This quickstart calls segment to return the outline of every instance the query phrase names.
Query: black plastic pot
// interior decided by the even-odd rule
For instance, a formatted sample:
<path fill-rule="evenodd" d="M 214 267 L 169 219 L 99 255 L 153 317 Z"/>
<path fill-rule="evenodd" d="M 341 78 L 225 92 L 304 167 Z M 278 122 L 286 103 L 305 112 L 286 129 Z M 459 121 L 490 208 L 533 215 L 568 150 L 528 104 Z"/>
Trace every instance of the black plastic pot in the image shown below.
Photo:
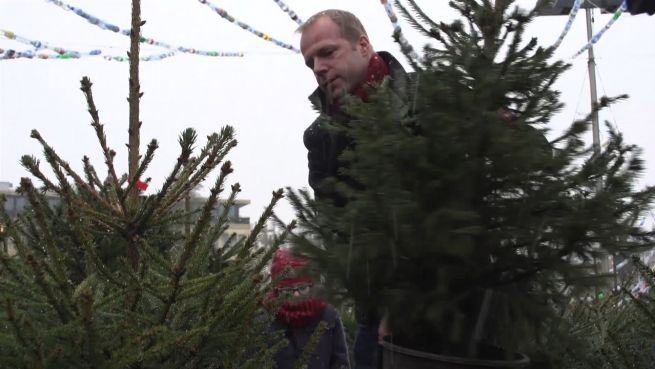
<path fill-rule="evenodd" d="M 472 359 L 442 355 L 414 350 L 395 345 L 385 339 L 381 342 L 382 350 L 382 369 L 485 369 L 489 368 L 500 369 L 520 369 L 527 368 L 530 362 L 527 356 L 520 354 L 516 354 L 513 359 L 507 360 L 498 360 Z"/>

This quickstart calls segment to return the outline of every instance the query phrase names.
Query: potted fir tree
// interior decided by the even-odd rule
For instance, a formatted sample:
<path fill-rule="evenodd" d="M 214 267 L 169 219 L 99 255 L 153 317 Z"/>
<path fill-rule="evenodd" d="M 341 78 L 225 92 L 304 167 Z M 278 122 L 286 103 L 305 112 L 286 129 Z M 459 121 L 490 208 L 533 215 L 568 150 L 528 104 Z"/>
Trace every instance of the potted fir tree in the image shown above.
<path fill-rule="evenodd" d="M 386 315 L 391 335 L 384 343 L 384 368 L 455 368 L 526 367 L 527 359 L 515 352 L 532 352 L 534 346 L 549 351 L 543 333 L 556 324 L 569 298 L 602 281 L 598 276 L 599 260 L 611 252 L 633 252 L 652 245 L 652 234 L 631 225 L 630 219 L 646 209 L 655 194 L 653 188 L 637 191 L 632 187 L 643 168 L 637 147 L 625 145 L 620 134 L 610 130 L 607 144 L 597 150 L 584 144 L 581 137 L 591 120 L 576 121 L 559 137 L 546 142 L 545 126 L 562 105 L 551 85 L 568 67 L 563 61 L 550 61 L 553 50 L 537 46 L 536 40 L 523 41 L 525 27 L 535 14 L 513 7 L 513 1 L 454 0 L 450 3 L 462 16 L 449 26 L 432 20 L 411 0 L 412 11 L 400 8 L 414 27 L 442 46 L 425 46 L 423 60 L 414 62 L 416 82 L 412 117 L 397 117 L 390 92 L 382 86 L 370 104 L 352 99 L 347 108 L 353 119 L 349 125 L 332 124 L 333 129 L 343 131 L 353 139 L 353 147 L 344 154 L 345 173 L 362 185 L 355 188 L 328 180 L 322 185 L 341 192 L 350 201 L 343 207 L 313 200 L 307 191 L 289 192 L 298 213 L 299 226 L 295 241 L 297 251 L 313 259 L 321 272 L 327 274 L 326 283 L 366 308 L 374 308 Z M 611 103 L 614 99 L 604 99 L 600 105 Z"/>

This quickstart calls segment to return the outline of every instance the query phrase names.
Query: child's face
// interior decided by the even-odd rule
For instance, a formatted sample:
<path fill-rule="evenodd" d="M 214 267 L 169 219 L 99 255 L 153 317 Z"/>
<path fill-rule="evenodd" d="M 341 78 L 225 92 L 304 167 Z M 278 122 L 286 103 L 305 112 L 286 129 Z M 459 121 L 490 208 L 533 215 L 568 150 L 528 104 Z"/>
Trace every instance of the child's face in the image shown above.
<path fill-rule="evenodd" d="M 281 296 L 286 299 L 291 303 L 303 301 L 309 297 L 311 293 L 313 285 L 312 283 L 298 283 L 300 284 L 295 284 L 277 288 L 277 293 Z"/>

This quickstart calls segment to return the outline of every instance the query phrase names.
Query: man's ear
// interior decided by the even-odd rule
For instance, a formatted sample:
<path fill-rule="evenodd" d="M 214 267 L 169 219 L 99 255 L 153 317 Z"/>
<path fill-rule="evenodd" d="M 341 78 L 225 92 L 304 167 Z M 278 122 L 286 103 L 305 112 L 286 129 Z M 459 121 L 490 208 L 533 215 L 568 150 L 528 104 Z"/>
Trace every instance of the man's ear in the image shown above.
<path fill-rule="evenodd" d="M 360 52 L 361 52 L 363 56 L 369 56 L 371 53 L 371 47 L 370 42 L 367 36 L 363 35 L 359 36 L 358 45 L 360 48 Z"/>

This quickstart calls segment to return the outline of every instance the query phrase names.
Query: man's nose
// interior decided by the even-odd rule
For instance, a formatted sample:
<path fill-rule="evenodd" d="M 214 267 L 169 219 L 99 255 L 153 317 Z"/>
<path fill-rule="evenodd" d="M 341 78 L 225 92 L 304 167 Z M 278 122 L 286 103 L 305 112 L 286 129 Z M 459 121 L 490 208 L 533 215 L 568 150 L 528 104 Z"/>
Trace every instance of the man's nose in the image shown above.
<path fill-rule="evenodd" d="M 294 290 L 293 292 L 293 296 L 296 297 L 300 295 L 299 291 L 298 290 Z"/>
<path fill-rule="evenodd" d="M 313 70 L 314 72 L 317 76 L 326 74 L 327 70 L 327 64 L 323 62 L 320 58 L 316 58 L 314 59 Z"/>

